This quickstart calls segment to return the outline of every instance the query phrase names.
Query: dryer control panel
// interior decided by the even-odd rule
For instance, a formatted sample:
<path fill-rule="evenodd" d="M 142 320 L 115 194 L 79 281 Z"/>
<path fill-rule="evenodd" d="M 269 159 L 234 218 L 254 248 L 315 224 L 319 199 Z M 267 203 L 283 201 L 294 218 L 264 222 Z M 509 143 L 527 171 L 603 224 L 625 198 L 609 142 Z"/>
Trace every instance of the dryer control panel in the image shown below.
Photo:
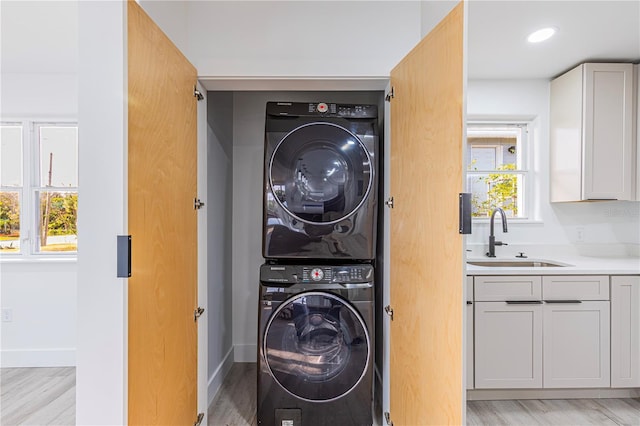
<path fill-rule="evenodd" d="M 312 284 L 321 284 L 338 283 L 342 284 L 355 283 L 368 283 L 373 281 L 374 275 L 373 265 L 364 264 L 360 265 L 276 265 L 265 264 L 261 266 L 260 275 L 261 282 L 266 283 L 293 284 L 299 283 Z"/>
<path fill-rule="evenodd" d="M 376 105 L 359 104 L 340 104 L 324 102 L 313 102 L 309 103 L 293 102 L 267 102 L 267 114 L 273 116 L 331 117 L 356 118 L 377 118 L 378 114 L 378 110 Z"/>

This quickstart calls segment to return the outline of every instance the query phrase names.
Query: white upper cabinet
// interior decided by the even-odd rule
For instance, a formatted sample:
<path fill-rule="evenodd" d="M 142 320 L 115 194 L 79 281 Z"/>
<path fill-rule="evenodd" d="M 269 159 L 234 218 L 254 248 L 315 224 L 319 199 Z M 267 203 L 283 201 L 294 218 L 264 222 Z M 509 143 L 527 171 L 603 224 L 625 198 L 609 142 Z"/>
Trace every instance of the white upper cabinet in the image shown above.
<path fill-rule="evenodd" d="M 633 64 L 585 63 L 551 81 L 550 144 L 550 196 L 552 202 L 591 200 L 633 200 L 635 196 L 635 141 L 633 137 L 634 97 Z"/>

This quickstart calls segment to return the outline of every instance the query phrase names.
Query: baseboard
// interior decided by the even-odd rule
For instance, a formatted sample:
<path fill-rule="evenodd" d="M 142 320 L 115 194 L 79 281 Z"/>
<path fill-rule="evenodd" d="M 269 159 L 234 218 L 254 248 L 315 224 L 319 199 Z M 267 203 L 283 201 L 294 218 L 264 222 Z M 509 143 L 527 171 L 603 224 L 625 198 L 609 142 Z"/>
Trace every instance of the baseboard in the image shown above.
<path fill-rule="evenodd" d="M 76 352 L 75 348 L 67 349 L 43 349 L 21 350 L 4 350 L 0 351 L 0 367 L 4 368 L 23 367 L 72 367 L 76 365 Z"/>
<path fill-rule="evenodd" d="M 226 376 L 231 369 L 233 365 L 234 361 L 234 348 L 232 345 L 231 347 L 219 365 L 208 380 L 208 401 L 207 406 L 210 406 L 217 393 L 221 386 Z"/>
<path fill-rule="evenodd" d="M 586 398 L 590 399 L 609 398 L 635 398 L 640 397 L 640 388 L 619 389 L 603 388 L 595 388 L 593 389 L 495 389 L 467 390 L 467 401 L 498 400 L 529 399 L 581 399 Z"/>
<path fill-rule="evenodd" d="M 248 362 L 257 362 L 257 344 L 246 344 L 244 345 L 234 345 L 234 361 L 243 363 Z"/>

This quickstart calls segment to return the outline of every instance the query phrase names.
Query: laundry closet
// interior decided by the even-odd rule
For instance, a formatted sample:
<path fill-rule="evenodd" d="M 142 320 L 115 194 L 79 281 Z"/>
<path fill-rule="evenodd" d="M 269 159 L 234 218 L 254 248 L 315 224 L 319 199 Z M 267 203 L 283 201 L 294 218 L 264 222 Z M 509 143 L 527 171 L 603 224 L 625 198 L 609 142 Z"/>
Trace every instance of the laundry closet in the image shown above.
<path fill-rule="evenodd" d="M 260 266 L 265 262 L 262 254 L 265 128 L 266 106 L 269 101 L 375 105 L 378 109 L 377 131 L 379 136 L 378 162 L 382 163 L 383 147 L 384 91 L 209 91 L 207 95 L 208 120 L 207 157 L 209 208 L 208 212 L 209 328 L 209 371 L 222 365 L 230 366 L 226 358 L 233 345 L 233 362 L 256 362 L 258 338 L 258 303 Z M 382 327 L 375 327 L 375 362 L 382 361 Z M 381 281 L 382 265 L 382 228 L 377 233 L 378 254 L 376 275 Z M 377 306 L 382 303 L 382 285 L 375 285 Z M 381 166 L 374 177 L 381 183 L 377 187 L 378 193 L 383 189 Z M 375 308 L 378 322 L 383 311 Z M 375 194 L 379 202 L 383 194 Z"/>

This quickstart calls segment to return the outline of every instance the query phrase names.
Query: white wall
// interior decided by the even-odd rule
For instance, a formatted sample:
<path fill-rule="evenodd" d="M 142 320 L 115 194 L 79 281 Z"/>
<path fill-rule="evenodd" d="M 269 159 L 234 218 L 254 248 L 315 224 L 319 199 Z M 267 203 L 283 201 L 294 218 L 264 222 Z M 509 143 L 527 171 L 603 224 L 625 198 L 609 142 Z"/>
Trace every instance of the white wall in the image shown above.
<path fill-rule="evenodd" d="M 2 2 L 2 20 L 1 29 L 2 51 L 0 71 L 0 120 L 76 120 L 78 111 L 77 92 L 76 51 L 65 46 L 57 51 L 55 45 L 45 50 L 42 46 L 47 40 L 52 43 L 71 44 L 76 38 L 75 26 L 66 24 L 77 20 L 75 4 L 52 2 L 47 4 L 18 2 Z M 2 367 L 73 366 L 76 361 L 76 317 L 77 263 L 73 260 L 59 261 L 50 259 L 46 261 L 0 260 L 0 306 L 12 310 L 13 321 L 0 323 L 1 339 L 0 363 Z M 55 36 L 47 35 L 47 31 L 57 31 Z"/>
<path fill-rule="evenodd" d="M 141 5 L 183 51 L 196 67 L 201 78 L 234 76 L 232 77 L 386 77 L 394 66 L 420 40 L 420 1 L 308 1 L 191 1 L 186 4 L 188 18 L 185 27 L 181 2 L 142 1 Z"/>
<path fill-rule="evenodd" d="M 10 261 L 0 263 L 1 302 L 2 308 L 12 309 L 12 322 L 2 322 L 0 361 L 2 367 L 37 367 L 74 366 L 76 359 L 76 317 L 77 265 L 75 260 L 47 260 L 30 262 Z"/>
<path fill-rule="evenodd" d="M 259 267 L 263 263 L 262 252 L 262 217 L 265 108 L 267 101 L 298 101 L 305 102 L 316 101 L 379 104 L 381 92 L 337 92 L 325 93 L 303 92 L 236 92 L 234 96 L 233 171 L 233 227 L 232 236 L 233 246 L 232 253 L 233 328 L 234 357 L 236 362 L 255 362 L 257 351 L 257 326 Z"/>
<path fill-rule="evenodd" d="M 518 224 L 514 221 L 509 222 L 509 233 L 502 238 L 501 230 L 497 231 L 500 240 L 512 244 L 536 244 L 575 245 L 579 251 L 581 246 L 607 244 L 640 244 L 640 202 L 615 202 L 549 203 L 549 170 L 548 166 L 549 150 L 549 82 L 545 80 L 473 80 L 468 82 L 467 110 L 469 119 L 478 118 L 534 118 L 533 125 L 532 153 L 535 159 L 531 170 L 534 183 L 535 198 L 540 200 L 535 209 L 535 223 Z M 489 229 L 487 223 L 474 223 L 473 234 L 469 236 L 467 241 L 472 244 L 488 244 Z M 584 241 L 577 241 L 577 227 L 583 229 Z M 499 246 L 498 251 L 507 251 Z"/>
<path fill-rule="evenodd" d="M 208 342 L 208 403 L 212 400 L 233 363 L 232 316 L 231 256 L 232 196 L 232 162 L 231 153 L 233 124 L 232 120 L 233 96 L 231 92 L 221 93 L 208 92 L 207 96 L 208 108 L 208 135 L 207 182 L 208 254 Z M 228 154 L 224 147 L 228 147 Z"/>
<path fill-rule="evenodd" d="M 79 194 L 78 321 L 76 393 L 76 424 L 126 424 L 126 343 L 127 335 L 126 306 L 126 279 L 116 277 L 116 236 L 127 234 L 126 150 L 126 64 L 125 45 L 126 2 L 82 2 L 78 2 L 79 41 L 79 137 L 81 141 L 79 152 Z"/>
<path fill-rule="evenodd" d="M 449 13 L 459 2 L 459 0 L 449 0 L 427 1 L 423 0 L 420 1 L 421 7 L 421 37 L 425 36 Z"/>

